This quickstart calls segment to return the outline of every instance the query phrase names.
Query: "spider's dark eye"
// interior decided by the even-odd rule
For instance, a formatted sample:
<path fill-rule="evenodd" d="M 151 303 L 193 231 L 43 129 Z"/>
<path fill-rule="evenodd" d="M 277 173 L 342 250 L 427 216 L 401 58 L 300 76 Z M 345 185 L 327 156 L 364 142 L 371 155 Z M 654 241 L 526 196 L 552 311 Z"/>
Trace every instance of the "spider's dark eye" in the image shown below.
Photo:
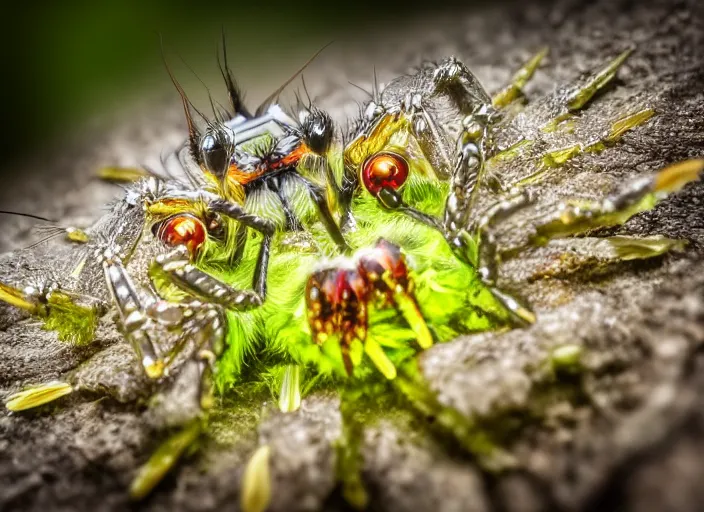
<path fill-rule="evenodd" d="M 203 163 L 207 171 L 221 179 L 226 173 L 230 165 L 231 149 L 231 145 L 228 133 L 224 130 L 215 132 L 206 133 L 201 140 L 200 147 L 201 155 Z"/>
<path fill-rule="evenodd" d="M 366 160 L 362 168 L 362 180 L 364 185 L 371 194 L 376 196 L 382 188 L 390 188 L 397 190 L 404 184 L 407 179 L 409 171 L 409 166 L 406 160 L 401 156 L 395 153 L 389 152 L 382 152 L 374 154 Z"/>
<path fill-rule="evenodd" d="M 194 216 L 186 214 L 181 214 L 170 217 L 159 224 L 156 235 L 166 245 L 174 247 L 180 245 L 185 245 L 192 257 L 195 256 L 201 245 L 205 242 L 206 236 L 206 229 L 204 224 Z"/>

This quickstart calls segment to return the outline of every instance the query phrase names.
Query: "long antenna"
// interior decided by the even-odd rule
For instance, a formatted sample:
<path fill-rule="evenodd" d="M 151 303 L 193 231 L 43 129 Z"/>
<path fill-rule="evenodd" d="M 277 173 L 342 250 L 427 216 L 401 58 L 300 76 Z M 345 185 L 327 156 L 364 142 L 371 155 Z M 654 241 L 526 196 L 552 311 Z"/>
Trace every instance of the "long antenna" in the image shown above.
<path fill-rule="evenodd" d="M 255 116 L 259 116 L 263 114 L 269 106 L 275 102 L 285 88 L 307 68 L 320 53 L 332 44 L 332 40 L 320 49 L 304 63 L 302 67 L 300 68 L 276 90 L 263 101 L 256 110 Z"/>
<path fill-rule="evenodd" d="M 193 120 L 191 109 L 195 111 L 207 122 L 207 118 L 201 114 L 187 97 L 182 87 L 173 74 L 167 61 L 163 43 L 163 37 L 159 33 L 161 52 L 163 61 L 172 83 L 176 89 L 181 98 L 187 122 L 189 137 L 189 148 L 193 157 L 199 162 L 199 145 L 200 133 Z"/>
<path fill-rule="evenodd" d="M 58 222 L 48 218 L 33 214 L 28 213 L 11 211 L 5 210 L 0 210 L 0 214 L 3 214 L 19 216 L 47 222 Z"/>

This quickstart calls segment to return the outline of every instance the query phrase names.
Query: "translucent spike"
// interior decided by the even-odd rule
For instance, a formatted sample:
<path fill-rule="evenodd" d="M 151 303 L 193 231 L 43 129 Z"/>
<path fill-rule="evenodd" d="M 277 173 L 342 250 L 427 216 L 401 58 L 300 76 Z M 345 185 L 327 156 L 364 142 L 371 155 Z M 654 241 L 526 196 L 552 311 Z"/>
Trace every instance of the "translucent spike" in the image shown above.
<path fill-rule="evenodd" d="M 35 302 L 27 299 L 21 291 L 11 286 L 0 283 L 0 300 L 5 302 L 13 306 L 26 310 L 32 314 L 36 314 L 38 311 L 38 304 Z"/>
<path fill-rule="evenodd" d="M 430 348 L 433 344 L 433 339 L 422 314 L 414 297 L 404 290 L 401 287 L 389 282 L 391 289 L 395 290 L 394 299 L 398 308 L 402 313 L 404 317 L 415 334 L 418 345 L 423 349 Z"/>
<path fill-rule="evenodd" d="M 137 181 L 142 178 L 149 176 L 149 173 L 142 169 L 138 168 L 105 167 L 100 169 L 97 174 L 100 179 L 107 181 L 119 183 L 129 183 Z"/>
<path fill-rule="evenodd" d="M 301 403 L 300 384 L 300 365 L 287 365 L 282 383 L 279 399 L 279 408 L 281 411 L 286 413 L 295 411 L 299 409 Z"/>
<path fill-rule="evenodd" d="M 632 53 L 634 49 L 628 49 L 622 53 L 603 68 L 589 77 L 586 83 L 579 87 L 569 95 L 567 102 L 567 107 L 569 111 L 574 111 L 583 108 L 592 98 L 595 94 L 613 79 L 618 69 Z"/>
<path fill-rule="evenodd" d="M 704 167 L 704 159 L 681 162 L 667 167 L 651 176 L 635 180 L 619 192 L 608 197 L 601 202 L 581 201 L 569 201 L 562 203 L 546 222 L 536 227 L 535 243 L 542 244 L 550 239 L 582 233 L 592 229 L 622 224 L 635 214 L 652 208 L 670 193 L 678 191 L 686 184 L 698 178 Z"/>
<path fill-rule="evenodd" d="M 656 257 L 671 251 L 678 251 L 683 249 L 687 243 L 685 240 L 673 239 L 661 236 L 656 236 L 641 238 L 626 236 L 614 236 L 602 240 L 608 244 L 620 261 L 639 260 Z"/>
<path fill-rule="evenodd" d="M 546 47 L 542 49 L 521 67 L 513 76 L 510 83 L 493 97 L 492 104 L 499 109 L 505 107 L 523 95 L 522 90 L 533 76 L 543 59 L 547 54 L 549 49 Z"/>
<path fill-rule="evenodd" d="M 147 496 L 153 489 L 173 467 L 186 450 L 191 447 L 201 433 L 202 427 L 200 419 L 195 419 L 160 445 L 145 464 L 140 468 L 130 487 L 130 497 L 135 500 L 140 500 Z"/>
<path fill-rule="evenodd" d="M 604 137 L 603 141 L 608 143 L 617 141 L 623 134 L 632 129 L 643 124 L 655 114 L 654 110 L 650 108 L 646 108 L 634 113 L 629 114 L 611 124 L 610 132 Z"/>
<path fill-rule="evenodd" d="M 704 169 L 704 159 L 693 159 L 684 161 L 668 166 L 657 173 L 654 180 L 654 188 L 655 192 L 671 193 L 679 191 L 685 185 L 690 182 L 696 180 Z"/>
<path fill-rule="evenodd" d="M 271 451 L 268 445 L 263 445 L 256 450 L 248 462 L 242 479 L 240 504 L 243 512 L 264 512 L 268 506 L 271 500 L 272 490 L 272 484 L 269 466 L 269 460 Z"/>

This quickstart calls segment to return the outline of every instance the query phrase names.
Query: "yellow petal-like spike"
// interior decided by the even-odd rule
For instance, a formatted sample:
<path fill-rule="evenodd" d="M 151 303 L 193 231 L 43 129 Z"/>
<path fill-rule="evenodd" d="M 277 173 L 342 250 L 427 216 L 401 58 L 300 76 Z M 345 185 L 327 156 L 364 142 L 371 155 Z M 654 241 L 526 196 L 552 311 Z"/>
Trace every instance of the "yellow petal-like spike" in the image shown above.
<path fill-rule="evenodd" d="M 241 489 L 241 507 L 244 512 L 264 512 L 271 500 L 272 486 L 269 465 L 270 449 L 268 445 L 263 445 L 256 450 L 250 459 L 244 472 Z"/>
<path fill-rule="evenodd" d="M 656 192 L 672 193 L 678 191 L 688 183 L 697 179 L 704 169 L 704 159 L 693 159 L 680 162 L 666 167 L 657 173 L 654 180 L 654 188 Z"/>
<path fill-rule="evenodd" d="M 684 249 L 686 245 L 686 240 L 673 239 L 661 236 L 653 236 L 644 238 L 640 238 L 627 236 L 613 236 L 602 240 L 609 244 L 615 253 L 619 260 L 624 261 L 653 258 L 671 251 L 680 251 Z"/>
<path fill-rule="evenodd" d="M 5 404 L 7 409 L 14 412 L 21 411 L 37 407 L 53 401 L 63 396 L 70 394 L 73 390 L 71 385 L 64 382 L 54 381 L 16 393 L 10 396 Z"/>
<path fill-rule="evenodd" d="M 396 369 L 392 361 L 388 357 L 381 346 L 373 337 L 368 335 L 365 341 L 365 351 L 376 367 L 387 379 L 392 380 L 396 377 L 397 373 Z"/>
<path fill-rule="evenodd" d="M 418 345 L 424 349 L 430 348 L 433 344 L 432 336 L 415 299 L 405 291 L 397 289 L 394 295 L 394 299 L 399 309 L 415 334 Z"/>
<path fill-rule="evenodd" d="M 137 181 L 142 178 L 149 176 L 149 175 L 145 170 L 138 168 L 105 167 L 98 171 L 98 177 L 101 179 L 112 182 L 123 183 L 129 183 Z"/>
<path fill-rule="evenodd" d="M 90 241 L 89 235 L 84 231 L 78 228 L 72 227 L 68 227 L 66 230 L 66 240 L 76 243 L 86 243 Z"/>
<path fill-rule="evenodd" d="M 629 49 L 622 53 L 599 71 L 590 77 L 586 83 L 571 94 L 567 104 L 569 111 L 573 111 L 578 110 L 585 106 L 599 90 L 609 83 L 614 77 L 618 69 L 632 53 L 634 49 Z"/>
<path fill-rule="evenodd" d="M 607 136 L 603 140 L 603 142 L 611 143 L 616 141 L 626 132 L 644 123 L 656 114 L 652 108 L 647 108 L 627 115 L 619 119 L 613 123 Z"/>
<path fill-rule="evenodd" d="M 36 314 L 38 306 L 35 302 L 26 299 L 23 293 L 19 290 L 13 287 L 0 283 L 0 300 L 5 302 L 13 306 L 26 310 L 32 314 Z"/>

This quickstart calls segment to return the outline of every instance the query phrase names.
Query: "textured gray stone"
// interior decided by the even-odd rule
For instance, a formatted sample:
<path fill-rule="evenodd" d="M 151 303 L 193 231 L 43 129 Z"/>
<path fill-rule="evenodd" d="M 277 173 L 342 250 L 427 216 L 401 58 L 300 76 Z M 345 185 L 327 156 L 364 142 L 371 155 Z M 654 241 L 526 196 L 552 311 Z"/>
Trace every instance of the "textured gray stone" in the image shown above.
<path fill-rule="evenodd" d="M 432 348 L 420 358 L 421 367 L 443 404 L 453 406 L 488 429 L 499 419 L 517 424 L 498 439 L 517 467 L 499 474 L 482 469 L 485 463 L 436 438 L 424 422 L 407 411 L 389 410 L 365 432 L 363 474 L 374 510 L 699 510 L 704 504 L 700 483 L 704 463 L 698 455 L 704 447 L 704 406 L 701 349 L 704 338 L 704 264 L 700 258 L 704 235 L 704 188 L 699 183 L 616 231 L 623 234 L 662 234 L 691 241 L 686 251 L 647 262 L 610 265 L 587 278 L 567 275 L 552 279 L 527 279 L 529 262 L 539 269 L 550 259 L 549 249 L 533 252 L 503 268 L 502 282 L 532 300 L 540 319 L 531 329 L 466 337 Z M 543 45 L 551 46 L 551 55 L 526 93 L 535 99 L 633 45 L 638 48 L 621 73 L 617 86 L 594 102 L 581 120 L 588 131 L 635 101 L 657 109 L 657 117 L 612 149 L 578 159 L 555 180 L 549 194 L 594 194 L 598 187 L 609 188 L 636 174 L 655 170 L 667 163 L 704 154 L 704 18 L 700 2 L 556 1 L 537 4 L 466 5 L 452 12 L 426 15 L 354 41 L 351 37 L 327 51 L 305 77 L 313 95 L 339 122 L 356 110 L 347 80 L 368 88 L 373 64 L 383 82 L 425 59 L 455 54 L 469 64 L 489 90 L 496 90 L 517 65 Z M 95 370 L 121 364 L 108 380 L 125 405 L 84 393 L 27 415 L 0 413 L 0 510 L 121 510 L 130 506 L 125 491 L 136 468 L 156 446 L 159 438 L 139 402 L 124 344 L 105 319 L 97 343 L 83 348 L 67 346 L 5 307 L 0 312 L 0 395 L 5 395 L 27 384 L 55 379 L 77 368 L 84 387 L 99 391 L 106 379 Z M 234 395 L 214 414 L 210 439 L 140 507 L 161 510 L 231 509 L 239 503 L 239 482 L 248 457 L 262 441 L 273 445 L 274 510 L 342 509 L 334 484 L 335 452 L 329 445 L 341 428 L 336 399 L 314 396 L 294 415 L 280 415 L 267 400 L 241 401 Z M 157 160 L 162 150 L 183 137 L 182 114 L 172 91 L 87 128 L 64 144 L 41 152 L 0 195 L 2 208 L 26 210 L 64 220 L 97 216 L 117 190 L 90 178 L 102 165 L 130 165 Z M 583 371 L 576 376 L 552 371 L 549 362 L 551 351 L 566 344 L 581 347 Z M 2 218 L 5 237 L 0 243 L 3 250 L 24 246 L 32 236 L 25 220 Z M 53 257 L 49 250 L 21 270 L 11 259 L 2 262 L 2 278 L 28 273 Z"/>

